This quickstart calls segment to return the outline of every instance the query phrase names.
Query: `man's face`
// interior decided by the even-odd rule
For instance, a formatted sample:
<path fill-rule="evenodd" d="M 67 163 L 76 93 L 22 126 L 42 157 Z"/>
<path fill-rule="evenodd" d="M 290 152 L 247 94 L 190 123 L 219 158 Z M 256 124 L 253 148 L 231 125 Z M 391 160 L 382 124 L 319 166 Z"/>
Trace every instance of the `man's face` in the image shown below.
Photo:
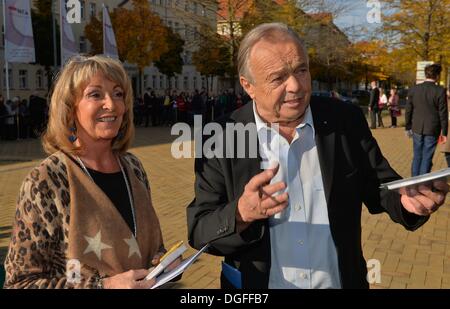
<path fill-rule="evenodd" d="M 255 102 L 258 113 L 265 121 L 270 122 L 288 123 L 301 121 L 309 104 L 311 93 L 311 78 L 307 62 L 307 58 L 302 49 L 292 38 L 285 35 L 285 39 L 272 42 L 263 39 L 254 45 L 249 57 L 249 63 L 250 73 L 253 78 L 253 83 L 241 76 L 241 83 L 246 91 Z"/>

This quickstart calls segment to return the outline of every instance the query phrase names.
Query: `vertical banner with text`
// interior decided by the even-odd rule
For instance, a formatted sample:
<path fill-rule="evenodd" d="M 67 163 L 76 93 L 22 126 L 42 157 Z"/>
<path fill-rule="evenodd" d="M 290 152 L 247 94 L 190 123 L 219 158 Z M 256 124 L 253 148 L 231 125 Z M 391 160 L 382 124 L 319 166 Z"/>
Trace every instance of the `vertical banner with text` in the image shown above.
<path fill-rule="evenodd" d="M 78 54 L 78 50 L 74 35 L 70 24 L 68 23 L 67 19 L 66 0 L 60 0 L 60 24 L 61 46 L 61 66 L 63 66 L 69 58 L 73 56 Z"/>
<path fill-rule="evenodd" d="M 5 27 L 5 58 L 6 62 L 15 62 L 26 63 L 35 62 L 35 52 L 31 17 L 30 0 L 4 0 L 3 5 L 4 5 Z"/>

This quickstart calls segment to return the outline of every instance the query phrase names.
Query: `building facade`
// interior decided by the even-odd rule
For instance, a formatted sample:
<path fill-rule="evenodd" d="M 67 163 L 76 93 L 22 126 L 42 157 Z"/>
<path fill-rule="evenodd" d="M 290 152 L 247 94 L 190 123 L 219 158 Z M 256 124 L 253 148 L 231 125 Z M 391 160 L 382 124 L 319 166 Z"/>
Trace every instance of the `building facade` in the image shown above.
<path fill-rule="evenodd" d="M 184 50 L 182 56 L 184 64 L 182 72 L 170 80 L 164 75 L 160 73 L 154 65 L 144 68 L 143 81 L 144 88 L 151 88 L 159 94 L 163 94 L 169 88 L 179 91 L 192 92 L 196 89 L 206 88 L 208 83 L 210 93 L 218 93 L 219 83 L 217 76 L 207 81 L 197 70 L 192 63 L 192 54 L 195 50 L 199 39 L 198 32 L 202 24 L 207 24 L 212 27 L 217 27 L 217 1 L 171 0 L 149 0 L 151 10 L 159 16 L 165 25 L 171 28 L 180 35 L 185 42 Z M 44 68 L 39 64 L 9 63 L 10 97 L 18 96 L 22 98 L 27 98 L 33 93 L 42 96 L 47 96 L 48 83 Z M 102 3 L 106 3 L 110 13 L 114 8 L 121 7 L 129 8 L 133 5 L 131 0 L 110 0 L 106 1 L 92 0 L 79 0 L 81 11 L 81 22 L 71 24 L 75 39 L 80 53 L 89 53 L 91 45 L 84 35 L 84 29 L 92 16 L 101 17 Z M 125 67 L 129 73 L 137 96 L 141 92 L 137 66 L 125 62 Z M 4 40 L 0 41 L 0 64 L 2 68 L 0 72 L 0 84 L 2 88 L 1 92 L 6 98 L 6 82 L 4 58 Z M 55 0 L 53 6 L 54 18 L 59 21 L 59 0 Z M 53 48 L 52 38 L 49 38 L 48 48 Z M 3 26 L 3 14 L 0 14 L 0 20 Z M 30 1 L 33 6 L 34 1 Z"/>

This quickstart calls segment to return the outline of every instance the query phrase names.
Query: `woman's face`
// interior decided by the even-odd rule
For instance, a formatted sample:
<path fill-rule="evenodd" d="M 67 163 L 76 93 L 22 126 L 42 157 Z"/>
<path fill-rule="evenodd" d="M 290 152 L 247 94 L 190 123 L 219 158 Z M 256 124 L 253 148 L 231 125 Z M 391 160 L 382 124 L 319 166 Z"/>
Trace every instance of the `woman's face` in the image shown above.
<path fill-rule="evenodd" d="M 102 73 L 98 73 L 91 78 L 88 84 L 82 92 L 81 96 L 78 100 L 75 109 L 77 133 L 78 138 L 86 144 L 106 141 L 110 142 L 117 135 L 122 123 L 125 110 L 124 91 L 120 85 L 108 79 Z"/>

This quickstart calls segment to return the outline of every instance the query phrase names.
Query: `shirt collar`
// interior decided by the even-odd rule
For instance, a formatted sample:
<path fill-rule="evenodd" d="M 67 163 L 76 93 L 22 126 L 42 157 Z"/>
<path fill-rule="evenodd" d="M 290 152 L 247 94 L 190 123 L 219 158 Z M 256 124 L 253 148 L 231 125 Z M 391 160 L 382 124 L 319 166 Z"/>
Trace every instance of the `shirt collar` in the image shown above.
<path fill-rule="evenodd" d="M 314 124 L 313 121 L 312 112 L 309 104 L 306 110 L 305 115 L 302 121 L 296 128 L 297 132 L 301 132 L 300 131 L 305 125 L 309 125 L 310 126 L 312 130 L 313 136 L 315 136 Z M 252 103 L 253 105 L 253 109 L 257 131 L 258 133 L 261 129 L 270 130 L 266 123 L 262 120 L 257 111 L 255 102 L 254 99 Z"/>

